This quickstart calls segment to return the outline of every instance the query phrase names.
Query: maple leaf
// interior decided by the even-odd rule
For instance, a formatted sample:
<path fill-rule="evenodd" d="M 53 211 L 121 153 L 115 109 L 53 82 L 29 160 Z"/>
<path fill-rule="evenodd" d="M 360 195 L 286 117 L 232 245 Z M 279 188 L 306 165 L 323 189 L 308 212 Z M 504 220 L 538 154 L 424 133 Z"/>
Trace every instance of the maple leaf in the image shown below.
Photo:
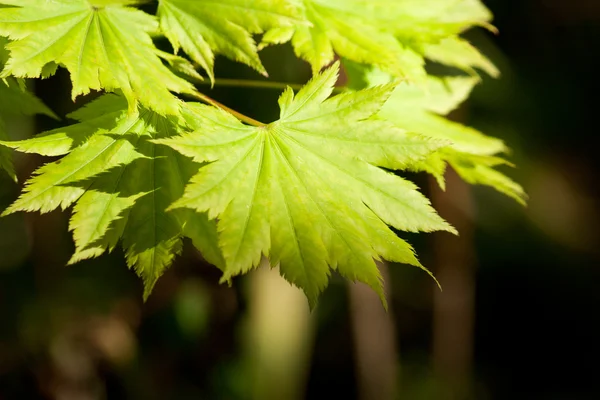
<path fill-rule="evenodd" d="M 172 44 L 176 51 L 181 47 L 188 55 L 206 71 L 211 80 L 215 80 L 213 70 L 215 53 L 224 55 L 231 59 L 247 64 L 262 74 L 267 75 L 257 53 L 257 48 L 252 36 L 277 27 L 289 27 L 303 22 L 298 18 L 298 9 L 288 0 L 256 0 L 251 2 L 243 0 L 159 0 L 158 16 L 163 31 Z"/>
<path fill-rule="evenodd" d="M 312 307 L 328 282 L 330 269 L 335 269 L 347 278 L 367 283 L 384 299 L 381 278 L 375 260 L 383 259 L 421 266 L 410 246 L 391 231 L 388 225 L 411 232 L 440 230 L 455 231 L 435 211 L 413 184 L 376 166 L 392 169 L 403 168 L 425 157 L 447 143 L 405 133 L 384 121 L 371 119 L 394 89 L 392 84 L 354 93 L 345 93 L 327 100 L 337 79 L 338 64 L 311 80 L 296 96 L 289 87 L 280 98 L 281 118 L 277 121 L 261 127 L 245 126 L 225 111 L 202 105 L 188 105 L 187 118 L 198 128 L 193 132 L 155 142 L 165 144 L 200 162 L 209 162 L 190 181 L 182 198 L 171 205 L 172 209 L 187 208 L 209 213 L 210 218 L 218 217 L 219 242 L 225 261 L 223 280 L 244 273 L 258 265 L 262 254 L 269 256 L 272 265 L 279 265 L 281 274 L 290 282 L 304 290 Z"/>
<path fill-rule="evenodd" d="M 457 36 L 452 36 L 435 43 L 431 43 L 424 46 L 424 54 L 430 60 L 458 68 L 468 73 L 473 76 L 477 75 L 475 68 L 479 68 L 495 78 L 500 77 L 500 72 L 496 66 L 476 48 L 464 39 Z"/>
<path fill-rule="evenodd" d="M 193 85 L 175 75 L 164 65 L 159 57 L 162 53 L 156 49 L 149 34 L 158 30 L 158 23 L 154 17 L 126 6 L 137 2 L 121 0 L 30 0 L 26 1 L 0 0 L 0 4 L 14 5 L 19 7 L 0 8 L 0 34 L 14 40 L 7 47 L 10 52 L 10 57 L 1 76 L 32 77 L 46 77 L 54 74 L 58 65 L 64 65 L 70 72 L 73 85 L 72 94 L 73 98 L 94 90 L 114 91 L 120 89 L 129 101 L 131 111 L 135 111 L 137 101 L 161 114 L 176 114 L 179 109 L 179 102 L 170 92 L 184 93 L 195 92 Z"/>
<path fill-rule="evenodd" d="M 403 83 L 399 84 L 379 112 L 378 116 L 392 122 L 397 126 L 408 131 L 443 140 L 450 140 L 451 145 L 433 154 L 423 161 L 414 165 L 413 169 L 426 171 L 434 175 L 442 187 L 445 187 L 444 176 L 447 163 L 451 165 L 464 180 L 470 183 L 490 186 L 525 205 L 527 196 L 521 186 L 494 168 L 500 166 L 512 166 L 512 164 L 498 155 L 510 151 L 502 140 L 484 134 L 475 129 L 447 119 L 443 117 L 459 106 L 468 96 L 479 80 L 473 77 L 428 77 L 426 87 L 420 87 Z M 376 70 L 365 71 L 364 81 L 371 85 L 379 84 L 391 81 L 389 75 Z"/>
<path fill-rule="evenodd" d="M 498 73 L 491 63 L 475 49 L 457 35 L 474 25 L 487 25 L 492 15 L 478 0 L 302 0 L 305 17 L 312 25 L 275 28 L 265 34 L 261 46 L 284 43 L 291 40 L 297 55 L 310 63 L 314 73 L 332 62 L 336 53 L 342 57 L 359 63 L 372 64 L 396 76 L 420 82 L 425 80 L 424 57 L 471 71 L 473 67 L 483 68 L 493 74 Z M 451 50 L 458 47 L 457 42 L 461 44 L 461 53 L 453 56 Z"/>
<path fill-rule="evenodd" d="M 419 38 L 422 42 L 442 39 L 451 35 L 458 34 L 475 25 L 487 26 L 492 17 L 491 13 L 480 0 L 400 0 L 396 1 L 384 0 L 356 0 L 370 11 L 369 15 L 381 21 L 387 21 L 393 31 L 400 37 Z M 397 17 L 402 17 L 399 21 Z"/>
<path fill-rule="evenodd" d="M 83 121 L 68 127 L 51 131 L 31 139 L 13 143 L 12 147 L 18 150 L 48 155 L 68 154 L 60 160 L 42 166 L 26 184 L 22 194 L 3 214 L 8 214 L 18 211 L 33 211 L 48 212 L 60 206 L 64 209 L 75 203 L 69 227 L 73 233 L 76 249 L 70 263 L 101 255 L 107 250 L 112 251 L 121 239 L 126 254 L 127 262 L 143 279 L 145 284 L 145 298 L 149 295 L 156 281 L 181 251 L 183 236 L 190 236 L 209 262 L 219 266 L 223 263 L 216 242 L 216 226 L 205 215 L 185 210 L 166 212 L 166 208 L 182 195 L 185 183 L 198 169 L 198 165 L 171 149 L 153 144 L 149 140 L 172 135 L 182 129 L 175 117 L 165 117 L 144 108 L 137 114 L 129 114 L 126 99 L 116 95 L 105 95 L 69 117 Z"/>
<path fill-rule="evenodd" d="M 8 139 L 3 118 L 12 115 L 30 115 L 41 114 L 49 116 L 53 118 L 57 118 L 55 114 L 40 100 L 28 91 L 23 80 L 12 78 L 0 79 L 0 168 L 6 171 L 12 179 L 16 181 L 16 176 L 10 151 L 1 144 Z M 9 42 L 4 38 L 0 36 L 0 70 L 4 65 L 9 57 L 5 49 L 5 45 Z"/>

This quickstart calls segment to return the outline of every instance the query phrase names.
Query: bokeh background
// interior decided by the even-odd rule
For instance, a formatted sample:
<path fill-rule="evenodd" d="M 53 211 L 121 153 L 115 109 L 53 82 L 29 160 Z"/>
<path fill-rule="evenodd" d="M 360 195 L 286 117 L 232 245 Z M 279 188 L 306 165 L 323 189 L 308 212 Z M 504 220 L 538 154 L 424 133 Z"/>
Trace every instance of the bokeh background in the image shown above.
<path fill-rule="evenodd" d="M 235 281 L 232 287 L 218 285 L 219 271 L 205 264 L 189 243 L 174 267 L 160 280 L 149 300 L 143 304 L 141 282 L 127 269 L 119 252 L 65 268 L 74 246 L 67 230 L 68 212 L 9 216 L 0 220 L 0 399 L 149 399 L 296 399 L 333 397 L 347 399 L 600 399 L 600 288 L 599 193 L 596 137 L 599 99 L 600 2 L 596 0 L 486 0 L 496 17 L 499 37 L 480 31 L 467 34 L 504 72 L 500 80 L 486 79 L 453 117 L 507 141 L 514 151 L 510 158 L 519 168 L 507 172 L 526 187 L 531 199 L 526 209 L 487 188 L 467 186 L 450 173 L 447 192 L 441 193 L 425 175 L 412 176 L 432 198 L 440 213 L 461 230 L 460 239 L 441 234 L 405 236 L 415 245 L 425 265 L 436 273 L 445 291 L 439 293 L 425 273 L 402 265 L 384 265 L 391 308 L 387 315 L 372 292 L 334 276 L 318 307 L 310 314 L 304 297 L 266 267 Z M 277 119 L 277 89 L 202 88 L 218 100 L 262 121 Z M 295 59 L 289 46 L 279 46 L 260 53 L 274 80 L 301 84 L 309 78 L 309 67 Z M 72 110 L 68 75 L 63 72 L 36 85 L 36 93 L 61 116 Z M 9 120 L 14 139 L 56 126 L 52 120 L 41 118 Z M 257 79 L 254 71 L 218 58 L 216 71 L 219 77 Z M 3 175 L 0 179 L 0 210 L 16 198 L 20 188 Z M 46 159 L 28 155 L 17 159 L 21 181 Z"/>

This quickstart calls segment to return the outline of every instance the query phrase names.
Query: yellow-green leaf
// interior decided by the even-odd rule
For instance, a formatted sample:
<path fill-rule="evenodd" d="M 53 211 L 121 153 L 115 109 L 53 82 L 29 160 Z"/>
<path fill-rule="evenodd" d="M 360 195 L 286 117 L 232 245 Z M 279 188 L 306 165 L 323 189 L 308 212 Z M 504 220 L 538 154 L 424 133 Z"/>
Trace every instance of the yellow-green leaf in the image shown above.
<path fill-rule="evenodd" d="M 215 54 L 222 54 L 233 60 L 245 63 L 264 75 L 267 75 L 257 53 L 257 48 L 252 35 L 262 33 L 266 30 L 291 26 L 304 23 L 298 17 L 298 8 L 289 0 L 159 0 L 158 14 L 162 30 L 177 51 L 180 47 L 214 80 L 213 70 Z"/>
<path fill-rule="evenodd" d="M 126 6 L 133 1 L 114 1 L 62 0 L 58 1 L 34 0 L 23 2 L 1 0 L 0 3 L 16 5 L 21 7 L 0 8 L 0 34 L 14 40 L 6 47 L 10 52 L 10 57 L 1 76 L 29 77 L 34 78 L 53 74 L 58 63 L 69 70 L 73 84 L 72 97 L 88 93 L 92 90 L 121 91 L 130 103 L 129 111 L 135 111 L 137 102 L 161 114 L 177 114 L 180 102 L 170 92 L 182 93 L 195 91 L 193 85 L 175 75 L 163 64 L 149 34 L 158 30 L 158 23 L 155 18 L 139 10 Z"/>
<path fill-rule="evenodd" d="M 189 105 L 185 116 L 201 129 L 180 136 L 156 141 L 169 146 L 199 162 L 209 162 L 191 180 L 182 197 L 171 208 L 190 208 L 218 219 L 219 241 L 225 260 L 223 281 L 246 272 L 258 265 L 262 255 L 268 256 L 288 281 L 303 289 L 312 306 L 327 284 L 331 268 L 348 278 L 368 283 L 384 300 L 381 279 L 375 261 L 381 258 L 421 266 L 409 245 L 393 233 L 388 226 L 411 232 L 440 230 L 455 231 L 431 207 L 428 201 L 413 184 L 376 166 L 398 169 L 424 158 L 447 143 L 405 133 L 388 123 L 370 118 L 386 100 L 395 87 L 389 85 L 329 98 L 338 73 L 337 65 L 317 76 L 295 95 L 289 88 L 280 98 L 281 118 L 273 123 L 258 127 L 245 126 L 224 111 L 209 106 Z"/>

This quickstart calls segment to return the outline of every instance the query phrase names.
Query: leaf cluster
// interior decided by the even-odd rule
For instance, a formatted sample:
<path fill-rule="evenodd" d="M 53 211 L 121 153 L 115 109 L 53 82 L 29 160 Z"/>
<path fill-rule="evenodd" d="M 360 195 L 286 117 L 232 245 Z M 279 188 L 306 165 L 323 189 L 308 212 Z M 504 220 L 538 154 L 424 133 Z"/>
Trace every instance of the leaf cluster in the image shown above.
<path fill-rule="evenodd" d="M 386 260 L 422 267 L 411 246 L 392 230 L 414 232 L 457 231 L 439 216 L 416 186 L 392 171 L 411 170 L 431 172 L 443 187 L 445 166 L 450 165 L 469 183 L 489 185 L 524 204 L 524 190 L 495 168 L 509 163 L 500 156 L 508 150 L 503 142 L 443 117 L 464 101 L 478 80 L 476 69 L 497 77 L 497 68 L 460 35 L 475 25 L 492 29 L 490 12 L 476 0 L 158 0 L 156 16 L 137 8 L 143 0 L 0 0 L 0 167 L 14 178 L 9 149 L 61 158 L 43 165 L 26 181 L 21 195 L 3 214 L 21 211 L 47 212 L 72 207 L 70 225 L 76 248 L 70 263 L 97 257 L 122 245 L 128 263 L 145 282 L 145 297 L 182 249 L 183 238 L 189 237 L 205 259 L 222 270 L 224 282 L 253 269 L 266 256 L 288 281 L 302 289 L 314 307 L 333 270 L 350 280 L 368 283 L 386 301 L 377 261 Z M 221 55 L 247 65 L 267 77 L 259 56 L 262 47 L 290 42 L 297 56 L 311 64 L 314 78 L 296 93 L 288 87 L 279 98 L 280 119 L 266 125 L 229 109 L 200 92 L 193 83 L 205 78 L 215 85 L 215 56 Z M 73 98 L 100 90 L 106 93 L 66 117 L 76 122 L 25 140 L 8 141 L 1 117 L 9 113 L 56 115 L 27 90 L 24 79 L 51 77 L 60 66 L 70 71 Z M 460 77 L 432 77 L 425 70 L 427 60 L 464 71 Z M 350 83 L 332 98 L 341 68 L 336 58 L 341 58 Z M 173 53 L 160 51 L 154 41 L 162 35 L 172 44 Z M 194 98 L 206 104 L 183 101 L 180 95 Z"/>

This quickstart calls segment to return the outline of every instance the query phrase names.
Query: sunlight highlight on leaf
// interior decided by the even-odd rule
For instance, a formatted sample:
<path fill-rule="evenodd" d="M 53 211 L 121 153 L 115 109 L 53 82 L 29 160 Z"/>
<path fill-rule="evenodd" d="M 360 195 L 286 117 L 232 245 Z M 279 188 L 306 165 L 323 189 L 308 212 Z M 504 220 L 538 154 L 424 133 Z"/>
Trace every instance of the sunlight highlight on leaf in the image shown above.
<path fill-rule="evenodd" d="M 10 52 L 10 57 L 0 77 L 10 76 L 35 78 L 54 74 L 57 64 L 64 65 L 70 72 L 73 85 L 72 98 L 88 93 L 92 90 L 122 91 L 130 104 L 130 111 L 135 111 L 137 102 L 162 114 L 177 114 L 180 102 L 170 92 L 184 93 L 195 91 L 193 85 L 173 74 L 162 62 L 149 34 L 158 30 L 158 23 L 154 17 L 124 5 L 131 2 L 110 2 L 102 6 L 92 6 L 87 0 L 57 1 L 37 0 L 24 3 L 7 3 L 23 6 L 16 8 L 0 8 L 0 35 L 6 35 L 14 41 L 6 47 Z M 49 64 L 53 68 L 48 71 Z"/>
<path fill-rule="evenodd" d="M 375 262 L 381 258 L 422 267 L 410 246 L 387 227 L 413 232 L 443 230 L 455 232 L 431 207 L 428 200 L 411 183 L 374 165 L 398 169 L 426 157 L 447 143 L 405 133 L 388 123 L 370 118 L 386 100 L 395 87 L 389 85 L 359 92 L 343 94 L 329 99 L 338 73 L 337 64 L 316 77 L 295 95 L 289 89 L 280 97 L 281 119 L 264 127 L 246 127 L 229 114 L 209 106 L 189 105 L 187 118 L 193 118 L 202 129 L 176 137 L 154 141 L 170 146 L 198 162 L 209 162 L 192 178 L 183 195 L 171 208 L 190 208 L 200 212 L 208 212 L 211 218 L 218 217 L 219 241 L 225 260 L 224 281 L 258 266 L 262 255 L 269 256 L 272 265 L 279 265 L 281 273 L 287 280 L 304 290 L 312 307 L 328 282 L 331 268 L 348 278 L 368 283 L 384 299 L 381 278 Z"/>
<path fill-rule="evenodd" d="M 145 109 L 134 115 L 127 113 L 127 101 L 115 95 L 106 95 L 75 112 L 72 117 L 82 119 L 80 123 L 42 135 L 14 146 L 17 150 L 47 154 L 56 144 L 68 154 L 58 161 L 43 165 L 27 183 L 20 198 L 7 209 L 4 214 L 20 211 L 33 211 L 48 212 L 60 207 L 64 209 L 75 203 L 69 227 L 73 234 L 76 250 L 69 263 L 99 256 L 106 251 L 112 251 L 121 240 L 126 255 L 127 263 L 143 278 L 145 285 L 145 298 L 149 295 L 156 281 L 173 262 L 175 257 L 181 252 L 183 236 L 188 235 L 210 263 L 221 266 L 223 262 L 216 241 L 216 226 L 206 215 L 184 210 L 166 211 L 167 207 L 181 196 L 188 180 L 198 169 L 198 165 L 169 148 L 153 144 L 149 140 L 171 136 L 183 128 L 175 117 L 167 118 Z"/>

